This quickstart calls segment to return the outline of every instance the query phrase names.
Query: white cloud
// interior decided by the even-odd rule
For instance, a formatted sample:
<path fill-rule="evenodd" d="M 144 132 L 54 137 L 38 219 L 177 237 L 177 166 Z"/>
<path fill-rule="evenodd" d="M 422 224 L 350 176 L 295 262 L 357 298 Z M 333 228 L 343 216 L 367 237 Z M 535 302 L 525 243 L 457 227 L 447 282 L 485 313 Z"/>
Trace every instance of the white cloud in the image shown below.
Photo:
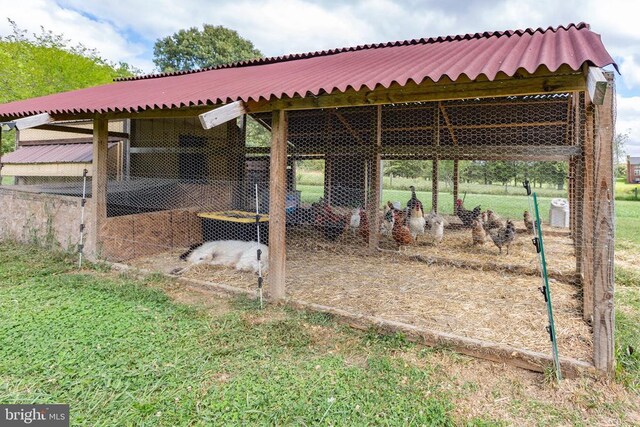
<path fill-rule="evenodd" d="M 357 0 L 346 2 L 339 0 L 219 0 L 215 2 L 208 0 L 158 0 L 151 2 L 144 0 L 56 0 L 20 0 L 12 3 L 10 8 L 0 9 L 0 36 L 11 31 L 5 17 L 15 19 L 19 26 L 38 33 L 41 26 L 98 50 L 107 60 L 128 62 L 147 72 L 153 71 L 152 54 L 153 42 L 178 30 L 207 23 L 232 28 L 251 41 L 266 55 L 275 56 L 289 53 L 313 51 L 359 44 L 484 31 L 558 25 L 585 21 L 591 23 L 593 31 L 600 33 L 608 50 L 620 64 L 622 76 L 617 76 L 618 90 L 618 130 L 632 128 L 632 141 L 640 141 L 639 113 L 640 100 L 640 43 L 635 2 L 627 0 L 570 0 L 563 2 L 552 0 L 523 1 L 515 0 L 451 0 L 447 2 L 432 0 Z"/>
<path fill-rule="evenodd" d="M 630 154 L 636 156 L 640 155 L 640 96 L 626 97 L 618 95 L 616 102 L 617 110 L 616 133 L 629 133 L 629 140 L 626 148 L 629 155 Z"/>
<path fill-rule="evenodd" d="M 42 27 L 57 34 L 62 34 L 74 44 L 81 43 L 87 47 L 96 49 L 102 57 L 115 61 L 124 61 L 145 69 L 149 68 L 149 61 L 142 57 L 146 49 L 144 45 L 129 41 L 110 24 L 102 20 L 93 20 L 73 10 L 62 8 L 45 0 L 23 0 L 9 9 L 3 9 L 0 18 L 0 34 L 10 34 L 10 27 L 7 18 L 14 20 L 19 28 L 27 30 L 31 33 L 40 33 Z"/>

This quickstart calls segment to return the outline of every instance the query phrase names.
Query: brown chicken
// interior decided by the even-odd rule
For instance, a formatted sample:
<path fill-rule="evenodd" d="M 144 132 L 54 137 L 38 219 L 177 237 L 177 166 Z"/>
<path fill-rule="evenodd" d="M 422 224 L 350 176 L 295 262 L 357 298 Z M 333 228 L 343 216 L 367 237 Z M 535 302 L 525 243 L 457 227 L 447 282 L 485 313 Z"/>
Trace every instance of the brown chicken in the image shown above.
<path fill-rule="evenodd" d="M 473 221 L 472 235 L 473 245 L 484 245 L 486 238 L 486 232 L 483 226 L 482 219 L 477 219 Z"/>
<path fill-rule="evenodd" d="M 503 221 L 502 220 L 496 213 L 491 210 L 487 210 L 486 213 L 486 220 L 484 224 L 484 228 L 488 231 L 494 229 L 499 229 L 503 227 L 504 227 Z"/>
<path fill-rule="evenodd" d="M 395 222 L 392 231 L 392 236 L 394 240 L 398 243 L 399 247 L 410 245 L 414 241 L 409 228 L 406 224 L 406 214 L 401 211 L 395 211 L 394 214 Z"/>
<path fill-rule="evenodd" d="M 534 234 L 534 223 L 530 214 L 526 209 L 524 212 L 524 223 L 527 230 L 529 234 Z"/>

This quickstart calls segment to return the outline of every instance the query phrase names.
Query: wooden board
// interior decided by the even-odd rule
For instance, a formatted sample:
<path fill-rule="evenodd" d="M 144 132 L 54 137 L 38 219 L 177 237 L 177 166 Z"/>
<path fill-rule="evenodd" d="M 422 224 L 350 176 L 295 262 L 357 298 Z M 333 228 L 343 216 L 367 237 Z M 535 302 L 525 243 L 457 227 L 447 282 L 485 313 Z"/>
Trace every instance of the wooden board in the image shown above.
<path fill-rule="evenodd" d="M 203 128 L 208 129 L 218 126 L 243 115 L 247 113 L 246 107 L 243 101 L 236 101 L 231 103 L 230 103 L 201 114 L 198 116 Z"/>
<path fill-rule="evenodd" d="M 17 130 L 22 130 L 31 128 L 35 127 L 55 121 L 56 120 L 47 113 L 42 113 L 36 115 L 14 120 L 13 122 Z"/>
<path fill-rule="evenodd" d="M 604 75 L 602 71 L 599 67 L 589 67 L 587 77 L 587 92 L 589 95 L 591 102 L 596 105 L 603 105 L 604 102 L 608 84 L 608 82 Z"/>

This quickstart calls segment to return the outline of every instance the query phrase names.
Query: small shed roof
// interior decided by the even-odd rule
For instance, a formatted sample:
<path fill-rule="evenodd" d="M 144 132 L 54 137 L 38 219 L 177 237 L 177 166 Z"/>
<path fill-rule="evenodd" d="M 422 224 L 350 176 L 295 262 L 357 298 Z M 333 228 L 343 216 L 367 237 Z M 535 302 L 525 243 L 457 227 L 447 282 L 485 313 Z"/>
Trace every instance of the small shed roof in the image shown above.
<path fill-rule="evenodd" d="M 27 164 L 50 163 L 91 163 L 93 158 L 93 145 L 90 143 L 75 143 L 73 144 L 57 144 L 33 145 L 20 147 L 15 151 L 7 154 L 0 157 L 0 163 L 7 164 Z M 115 144 L 110 143 L 109 149 Z"/>
<path fill-rule="evenodd" d="M 565 65 L 576 71 L 586 64 L 601 67 L 615 63 L 604 47 L 598 34 L 592 32 L 587 24 L 579 23 L 566 26 L 498 32 L 490 32 L 375 44 L 249 61 L 203 70 L 137 77 L 105 85 L 0 105 L 0 117 L 15 118 L 46 112 L 53 114 L 85 114 L 119 112 L 137 112 L 149 109 L 165 109 L 225 103 L 240 100 L 247 102 L 277 98 L 314 95 L 350 89 L 388 87 L 395 83 L 405 86 L 409 81 L 420 83 L 427 79 L 436 82 L 446 77 L 454 81 L 464 75 L 473 81 L 483 76 L 492 81 L 499 75 L 514 76 L 520 69 L 532 73 L 543 67 L 553 72 Z"/>

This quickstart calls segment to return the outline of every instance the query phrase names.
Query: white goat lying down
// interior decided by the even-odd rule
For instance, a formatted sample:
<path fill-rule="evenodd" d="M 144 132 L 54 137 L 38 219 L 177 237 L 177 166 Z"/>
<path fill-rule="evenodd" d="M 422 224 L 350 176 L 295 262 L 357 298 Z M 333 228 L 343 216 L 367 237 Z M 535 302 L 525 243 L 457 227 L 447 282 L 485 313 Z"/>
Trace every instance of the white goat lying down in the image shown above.
<path fill-rule="evenodd" d="M 194 245 L 186 252 L 181 255 L 179 259 L 186 260 L 189 264 L 186 268 L 173 270 L 173 274 L 181 274 L 185 272 L 194 265 L 203 264 L 226 266 L 241 271 L 250 271 L 258 274 L 257 249 L 261 250 L 260 264 L 262 273 L 266 273 L 268 269 L 268 246 L 254 241 L 248 241 L 225 240 L 223 241 L 209 241 L 199 245 Z"/>

